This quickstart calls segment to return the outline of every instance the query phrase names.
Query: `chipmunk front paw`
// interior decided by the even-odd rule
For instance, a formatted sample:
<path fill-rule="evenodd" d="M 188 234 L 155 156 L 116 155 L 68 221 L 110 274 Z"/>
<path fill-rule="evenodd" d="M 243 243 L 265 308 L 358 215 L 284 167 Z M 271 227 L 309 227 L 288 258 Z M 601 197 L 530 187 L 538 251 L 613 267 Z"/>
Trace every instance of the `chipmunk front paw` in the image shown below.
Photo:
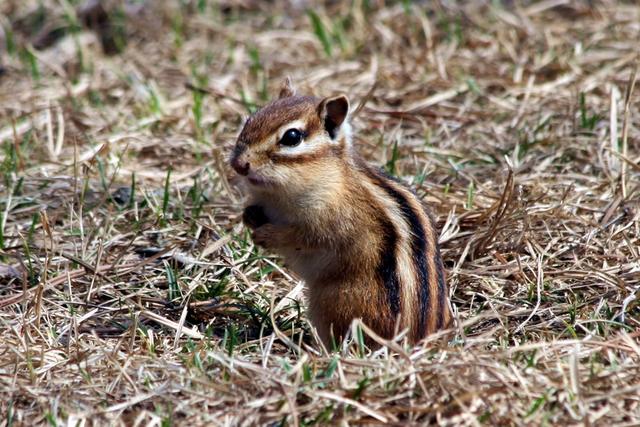
<path fill-rule="evenodd" d="M 255 229 L 269 223 L 269 220 L 264 211 L 263 207 L 258 205 L 250 205 L 245 208 L 243 214 L 242 219 L 244 224 L 251 229 Z"/>
<path fill-rule="evenodd" d="M 252 232 L 252 239 L 256 245 L 261 246 L 265 248 L 273 248 L 278 246 L 278 242 L 281 237 L 280 228 L 272 224 L 267 223 L 256 228 Z"/>

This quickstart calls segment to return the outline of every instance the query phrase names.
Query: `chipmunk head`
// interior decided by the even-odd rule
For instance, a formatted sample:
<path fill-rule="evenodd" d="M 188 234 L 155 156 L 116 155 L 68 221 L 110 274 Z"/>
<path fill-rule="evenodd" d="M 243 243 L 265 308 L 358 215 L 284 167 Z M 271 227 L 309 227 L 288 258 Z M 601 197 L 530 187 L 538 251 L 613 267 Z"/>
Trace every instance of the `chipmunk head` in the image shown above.
<path fill-rule="evenodd" d="M 230 163 L 237 173 L 246 177 L 253 191 L 270 191 L 283 189 L 307 191 L 310 184 L 325 177 L 319 175 L 338 158 L 346 155 L 350 145 L 350 127 L 346 120 L 349 109 L 349 102 L 346 96 L 342 95 L 321 99 L 309 96 L 297 96 L 290 82 L 287 78 L 282 86 L 278 99 L 269 103 L 251 116 L 246 122 L 237 140 Z"/>

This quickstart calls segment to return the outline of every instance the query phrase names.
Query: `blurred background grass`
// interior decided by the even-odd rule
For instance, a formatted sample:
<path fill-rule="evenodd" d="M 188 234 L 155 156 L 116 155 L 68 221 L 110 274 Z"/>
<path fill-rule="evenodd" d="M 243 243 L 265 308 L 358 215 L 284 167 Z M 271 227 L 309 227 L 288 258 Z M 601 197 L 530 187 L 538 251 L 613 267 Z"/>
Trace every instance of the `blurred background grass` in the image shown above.
<path fill-rule="evenodd" d="M 635 87 L 640 29 L 640 7 L 632 1 L 448 2 L 284 2 L 4 0 L 0 5 L 0 326 L 0 425 L 285 424 L 435 423 L 448 425 L 593 424 L 632 425 L 638 422 L 640 237 L 638 97 Z M 255 248 L 238 220 L 242 200 L 225 161 L 244 118 L 268 101 L 288 74 L 301 92 L 324 96 L 343 91 L 351 97 L 357 150 L 413 187 L 436 212 L 457 320 L 456 328 L 411 349 L 399 339 L 373 354 L 355 339 L 329 354 L 319 346 L 304 314 L 303 285 L 275 258 Z"/>

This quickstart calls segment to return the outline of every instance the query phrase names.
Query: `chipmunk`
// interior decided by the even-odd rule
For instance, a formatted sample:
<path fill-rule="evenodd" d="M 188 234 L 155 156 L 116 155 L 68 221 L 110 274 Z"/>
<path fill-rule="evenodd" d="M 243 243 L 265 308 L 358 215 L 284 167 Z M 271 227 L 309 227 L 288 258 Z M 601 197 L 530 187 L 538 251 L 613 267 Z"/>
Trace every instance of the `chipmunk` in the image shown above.
<path fill-rule="evenodd" d="M 251 199 L 243 214 L 244 224 L 252 229 L 252 238 L 256 244 L 283 256 L 287 264 L 305 280 L 310 318 L 325 346 L 344 337 L 353 319 L 359 318 L 382 337 L 391 338 L 399 331 L 407 328 L 410 342 L 415 343 L 430 333 L 450 326 L 452 319 L 445 275 L 438 244 L 438 235 L 433 219 L 413 192 L 361 158 L 352 146 L 352 131 L 348 122 L 349 102 L 345 95 L 323 98 L 296 95 L 289 78 L 283 83 L 278 99 L 268 104 L 249 117 L 238 137 L 231 159 L 232 168 L 247 181 Z"/>

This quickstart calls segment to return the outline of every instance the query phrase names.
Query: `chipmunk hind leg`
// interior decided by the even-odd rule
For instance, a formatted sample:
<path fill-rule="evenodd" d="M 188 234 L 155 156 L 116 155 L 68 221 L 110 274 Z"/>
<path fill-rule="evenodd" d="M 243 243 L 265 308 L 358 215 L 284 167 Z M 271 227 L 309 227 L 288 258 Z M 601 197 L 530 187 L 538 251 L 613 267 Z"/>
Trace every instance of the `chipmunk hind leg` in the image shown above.
<path fill-rule="evenodd" d="M 377 287 L 372 287 L 366 279 L 362 283 L 346 282 L 335 282 L 329 285 L 325 284 L 318 286 L 309 286 L 308 295 L 309 316 L 312 324 L 317 330 L 320 337 L 327 348 L 331 348 L 332 337 L 337 344 L 345 337 L 354 319 L 359 319 L 373 330 L 384 338 L 392 338 L 396 328 L 396 316 L 391 316 L 386 304 L 388 303 L 385 295 L 377 291 Z M 372 340 L 366 339 L 368 345 L 372 344 Z"/>

